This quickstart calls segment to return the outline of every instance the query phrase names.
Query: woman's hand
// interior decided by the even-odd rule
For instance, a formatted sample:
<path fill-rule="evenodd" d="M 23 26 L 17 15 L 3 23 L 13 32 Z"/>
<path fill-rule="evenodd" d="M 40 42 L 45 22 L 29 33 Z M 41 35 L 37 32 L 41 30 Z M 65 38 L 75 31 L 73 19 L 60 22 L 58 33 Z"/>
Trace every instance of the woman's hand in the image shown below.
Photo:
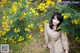
<path fill-rule="evenodd" d="M 65 53 L 68 53 L 68 50 L 65 50 Z"/>
<path fill-rule="evenodd" d="M 48 48 L 47 45 L 43 45 L 44 48 Z"/>

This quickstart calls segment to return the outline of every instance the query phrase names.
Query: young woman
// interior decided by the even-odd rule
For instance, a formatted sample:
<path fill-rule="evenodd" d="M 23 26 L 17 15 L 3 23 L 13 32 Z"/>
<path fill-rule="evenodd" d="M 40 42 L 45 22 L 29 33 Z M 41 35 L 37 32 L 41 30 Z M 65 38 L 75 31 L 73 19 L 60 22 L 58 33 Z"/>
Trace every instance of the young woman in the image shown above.
<path fill-rule="evenodd" d="M 68 53 L 69 48 L 67 35 L 64 34 L 61 30 L 62 29 L 58 29 L 58 28 L 63 21 L 63 16 L 61 16 L 61 13 L 57 12 L 56 11 L 53 15 L 49 24 L 48 23 L 44 25 L 44 34 L 46 42 L 47 43 L 43 46 L 46 48 L 48 47 L 50 49 L 50 53 Z"/>

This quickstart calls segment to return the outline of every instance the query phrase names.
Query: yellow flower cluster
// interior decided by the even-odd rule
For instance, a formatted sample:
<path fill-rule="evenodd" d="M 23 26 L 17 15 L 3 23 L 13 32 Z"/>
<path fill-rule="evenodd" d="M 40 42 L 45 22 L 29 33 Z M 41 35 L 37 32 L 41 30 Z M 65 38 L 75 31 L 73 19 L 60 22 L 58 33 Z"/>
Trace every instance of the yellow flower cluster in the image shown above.
<path fill-rule="evenodd" d="M 44 27 L 43 29 L 42 24 L 39 24 L 39 26 L 40 32 L 44 32 Z"/>
<path fill-rule="evenodd" d="M 32 35 L 30 34 L 26 34 L 26 38 L 27 36 L 30 40 L 32 37 Z"/>
<path fill-rule="evenodd" d="M 32 38 L 32 35 L 29 35 L 28 37 L 29 39 Z"/>
<path fill-rule="evenodd" d="M 4 20 L 8 17 L 5 16 L 3 16 L 3 20 Z"/>
<path fill-rule="evenodd" d="M 40 5 L 36 8 L 39 9 L 41 11 L 47 12 L 46 11 L 46 10 L 49 6 L 44 3 L 40 3 Z"/>
<path fill-rule="evenodd" d="M 7 38 L 4 38 L 4 40 L 7 40 Z"/>
<path fill-rule="evenodd" d="M 56 3 L 50 0 L 45 0 L 47 5 L 51 5 L 49 4 L 53 5 Z"/>
<path fill-rule="evenodd" d="M 30 2 L 29 0 L 27 3 L 28 5 L 32 3 Z"/>
<path fill-rule="evenodd" d="M 19 1 L 22 2 L 22 0 Z"/>
<path fill-rule="evenodd" d="M 4 43 L 7 43 L 8 38 L 4 38 Z"/>
<path fill-rule="evenodd" d="M 44 24 L 49 23 L 49 20 L 46 20 L 43 22 Z"/>
<path fill-rule="evenodd" d="M 44 32 L 44 28 L 43 28 L 42 24 L 38 24 L 39 26 L 40 32 Z M 49 22 L 50 21 L 46 20 L 42 23 L 46 24 L 49 23 Z"/>
<path fill-rule="evenodd" d="M 28 8 L 29 6 L 30 5 L 26 5 L 25 8 Z"/>
<path fill-rule="evenodd" d="M 23 41 L 24 39 L 21 35 L 17 41 Z"/>
<path fill-rule="evenodd" d="M 22 12 L 21 17 L 20 15 L 20 20 L 23 20 L 27 14 L 26 12 Z"/>
<path fill-rule="evenodd" d="M 2 5 L 8 2 L 6 1 L 8 0 L 2 0 L 0 3 Z"/>
<path fill-rule="evenodd" d="M 80 38 L 78 37 L 76 37 L 75 40 L 76 41 L 80 43 Z"/>
<path fill-rule="evenodd" d="M 68 35 L 66 34 L 68 33 L 64 32 L 65 35 Z"/>
<path fill-rule="evenodd" d="M 62 0 L 58 0 L 58 2 L 62 2 Z"/>
<path fill-rule="evenodd" d="M 10 26 L 8 24 L 8 20 L 7 20 L 3 22 L 2 21 L 2 26 L 4 30 L 5 31 L 9 31 L 10 30 Z"/>
<path fill-rule="evenodd" d="M 33 28 L 34 24 L 30 24 L 29 23 L 28 28 Z"/>
<path fill-rule="evenodd" d="M 0 37 L 5 35 L 7 33 L 4 31 L 0 31 Z"/>
<path fill-rule="evenodd" d="M 21 7 L 22 7 L 22 4 L 19 2 L 16 4 Z"/>
<path fill-rule="evenodd" d="M 25 28 L 25 31 L 28 31 L 34 27 L 34 24 L 29 24 L 28 27 Z"/>
<path fill-rule="evenodd" d="M 16 33 L 20 32 L 20 28 L 14 28 L 14 32 Z"/>
<path fill-rule="evenodd" d="M 2 0 L 2 2 L 7 2 L 7 0 Z"/>
<path fill-rule="evenodd" d="M 2 27 L 4 30 L 5 31 L 9 31 L 10 30 L 10 26 L 9 25 L 13 23 L 13 20 L 9 19 L 9 16 L 4 15 L 3 18 L 4 21 L 2 23 Z M 6 13 L 5 12 L 5 14 L 6 14 Z"/>
<path fill-rule="evenodd" d="M 75 19 L 77 20 L 73 20 L 72 23 L 72 24 L 76 24 L 76 25 L 80 23 L 80 19 Z"/>
<path fill-rule="evenodd" d="M 40 32 L 44 32 L 44 28 L 40 28 Z"/>
<path fill-rule="evenodd" d="M 14 2 L 10 11 L 10 14 L 13 13 L 17 14 L 16 13 L 16 12 L 18 8 L 17 6 L 23 7 L 21 6 L 23 5 L 19 2 Z"/>
<path fill-rule="evenodd" d="M 11 37 L 10 37 L 7 39 L 13 43 L 16 43 L 16 39 L 15 41 L 16 37 L 15 38 Z"/>
<path fill-rule="evenodd" d="M 69 13 L 62 13 L 63 18 L 66 19 L 70 17 Z"/>
<path fill-rule="evenodd" d="M 17 6 L 17 2 L 14 2 L 10 11 L 10 15 L 11 13 L 15 13 L 16 15 Z"/>
<path fill-rule="evenodd" d="M 37 15 L 39 15 L 37 11 L 34 10 L 36 9 L 30 8 L 32 14 Z"/>

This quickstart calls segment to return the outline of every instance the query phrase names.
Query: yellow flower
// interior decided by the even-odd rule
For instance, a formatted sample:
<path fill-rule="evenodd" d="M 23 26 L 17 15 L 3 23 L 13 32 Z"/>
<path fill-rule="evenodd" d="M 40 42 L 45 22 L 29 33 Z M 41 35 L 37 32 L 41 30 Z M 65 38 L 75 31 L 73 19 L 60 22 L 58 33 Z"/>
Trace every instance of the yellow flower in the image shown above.
<path fill-rule="evenodd" d="M 25 31 L 29 31 L 29 28 L 25 28 Z"/>
<path fill-rule="evenodd" d="M 62 0 L 58 0 L 58 2 L 62 2 Z"/>
<path fill-rule="evenodd" d="M 76 42 L 79 38 L 77 37 L 75 38 Z"/>
<path fill-rule="evenodd" d="M 4 40 L 7 40 L 7 38 L 4 38 Z"/>
<path fill-rule="evenodd" d="M 22 38 L 22 36 L 19 37 Z"/>
<path fill-rule="evenodd" d="M 23 41 L 24 39 L 21 35 L 17 41 Z"/>
<path fill-rule="evenodd" d="M 29 6 L 30 5 L 26 5 L 25 8 L 28 8 Z"/>
<path fill-rule="evenodd" d="M 0 37 L 2 33 L 2 32 L 1 30 L 0 33 Z"/>
<path fill-rule="evenodd" d="M 10 24 L 14 23 L 13 22 L 13 20 L 10 20 Z"/>
<path fill-rule="evenodd" d="M 30 34 L 26 34 L 26 38 L 28 35 Z"/>
<path fill-rule="evenodd" d="M 3 42 L 6 43 L 7 43 L 7 41 Z"/>
<path fill-rule="evenodd" d="M 2 2 L 7 2 L 7 0 L 2 0 Z"/>
<path fill-rule="evenodd" d="M 25 11 L 24 13 L 24 17 L 26 15 Z"/>
<path fill-rule="evenodd" d="M 55 4 L 54 1 L 48 0 L 46 0 L 46 4 L 48 5 L 52 4 L 53 6 Z"/>
<path fill-rule="evenodd" d="M 4 23 L 6 22 L 2 22 L 2 25 L 6 24 Z"/>
<path fill-rule="evenodd" d="M 33 28 L 33 26 L 35 25 L 31 24 L 31 28 Z"/>
<path fill-rule="evenodd" d="M 28 27 L 29 28 L 33 28 L 34 25 L 33 24 L 29 24 Z"/>
<path fill-rule="evenodd" d="M 27 4 L 30 4 L 32 2 L 27 2 Z"/>
<path fill-rule="evenodd" d="M 6 16 L 3 16 L 3 20 L 7 19 L 6 18 Z"/>
<path fill-rule="evenodd" d="M 2 36 L 0 33 L 0 38 Z"/>
<path fill-rule="evenodd" d="M 1 7 L 3 8 L 4 6 L 2 3 Z"/>
<path fill-rule="evenodd" d="M 53 5 L 56 3 L 52 2 L 50 3 Z"/>
<path fill-rule="evenodd" d="M 13 43 L 16 43 L 16 41 L 13 41 Z"/>
<path fill-rule="evenodd" d="M 40 3 L 40 5 L 36 8 L 39 9 L 41 11 L 46 12 L 46 9 L 49 7 L 44 3 Z"/>
<path fill-rule="evenodd" d="M 64 19 L 68 18 L 68 16 L 66 15 L 64 15 Z"/>
<path fill-rule="evenodd" d="M 51 4 L 51 1 L 47 1 L 46 4 L 49 5 Z"/>
<path fill-rule="evenodd" d="M 14 27 L 14 32 L 17 33 L 17 29 L 15 28 Z"/>
<path fill-rule="evenodd" d="M 2 32 L 3 37 L 6 33 L 7 32 Z"/>
<path fill-rule="evenodd" d="M 4 29 L 5 31 L 9 31 L 10 29 L 10 27 L 9 26 L 5 26 Z"/>
<path fill-rule="evenodd" d="M 44 28 L 40 28 L 40 32 L 43 32 L 44 30 Z"/>
<path fill-rule="evenodd" d="M 58 27 L 57 30 L 61 28 L 59 27 Z"/>
<path fill-rule="evenodd" d="M 60 14 L 63 16 L 66 14 L 64 13 Z"/>
<path fill-rule="evenodd" d="M 64 32 L 65 35 L 68 35 L 66 34 L 68 33 Z"/>
<path fill-rule="evenodd" d="M 63 18 L 66 19 L 70 17 L 70 14 L 68 13 L 62 13 Z"/>
<path fill-rule="evenodd" d="M 19 1 L 22 2 L 22 0 Z"/>
<path fill-rule="evenodd" d="M 50 21 L 46 20 L 43 22 L 45 24 L 49 22 Z"/>
<path fill-rule="evenodd" d="M 16 13 L 17 7 L 17 2 L 14 2 L 12 6 L 12 9 L 10 10 L 10 14 L 13 13 L 17 14 Z"/>
<path fill-rule="evenodd" d="M 29 35 L 28 37 L 29 39 L 32 38 L 32 35 Z"/>
<path fill-rule="evenodd" d="M 9 40 L 12 40 L 12 38 L 9 38 Z"/>
<path fill-rule="evenodd" d="M 20 28 L 16 29 L 18 28 L 14 28 L 14 32 L 16 33 L 20 32 Z"/>
<path fill-rule="evenodd" d="M 19 29 L 18 27 L 17 32 L 20 32 L 20 28 Z"/>
<path fill-rule="evenodd" d="M 34 12 L 36 13 L 34 15 L 38 16 L 39 15 L 38 12 Z"/>
<path fill-rule="evenodd" d="M 19 1 L 18 4 L 21 8 L 22 6 L 22 5 Z"/>
<path fill-rule="evenodd" d="M 78 20 L 74 20 L 73 19 L 72 24 L 78 24 Z"/>
<path fill-rule="evenodd" d="M 28 28 L 32 27 L 30 26 L 32 25 L 28 25 Z"/>
<path fill-rule="evenodd" d="M 42 26 L 42 24 L 39 24 L 39 28 L 43 27 Z"/>

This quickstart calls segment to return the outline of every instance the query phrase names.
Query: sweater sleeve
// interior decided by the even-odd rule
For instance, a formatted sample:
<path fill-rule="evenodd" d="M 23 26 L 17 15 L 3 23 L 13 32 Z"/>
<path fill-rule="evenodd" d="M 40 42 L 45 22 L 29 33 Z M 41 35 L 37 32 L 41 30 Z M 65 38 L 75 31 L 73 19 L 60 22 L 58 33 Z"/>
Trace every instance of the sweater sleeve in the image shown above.
<path fill-rule="evenodd" d="M 61 33 L 61 38 L 64 50 L 69 50 L 69 44 L 67 35 L 65 35 L 62 31 Z"/>
<path fill-rule="evenodd" d="M 46 46 L 48 46 L 49 38 L 47 31 L 47 25 L 45 23 L 44 28 L 44 33 L 46 44 Z"/>

